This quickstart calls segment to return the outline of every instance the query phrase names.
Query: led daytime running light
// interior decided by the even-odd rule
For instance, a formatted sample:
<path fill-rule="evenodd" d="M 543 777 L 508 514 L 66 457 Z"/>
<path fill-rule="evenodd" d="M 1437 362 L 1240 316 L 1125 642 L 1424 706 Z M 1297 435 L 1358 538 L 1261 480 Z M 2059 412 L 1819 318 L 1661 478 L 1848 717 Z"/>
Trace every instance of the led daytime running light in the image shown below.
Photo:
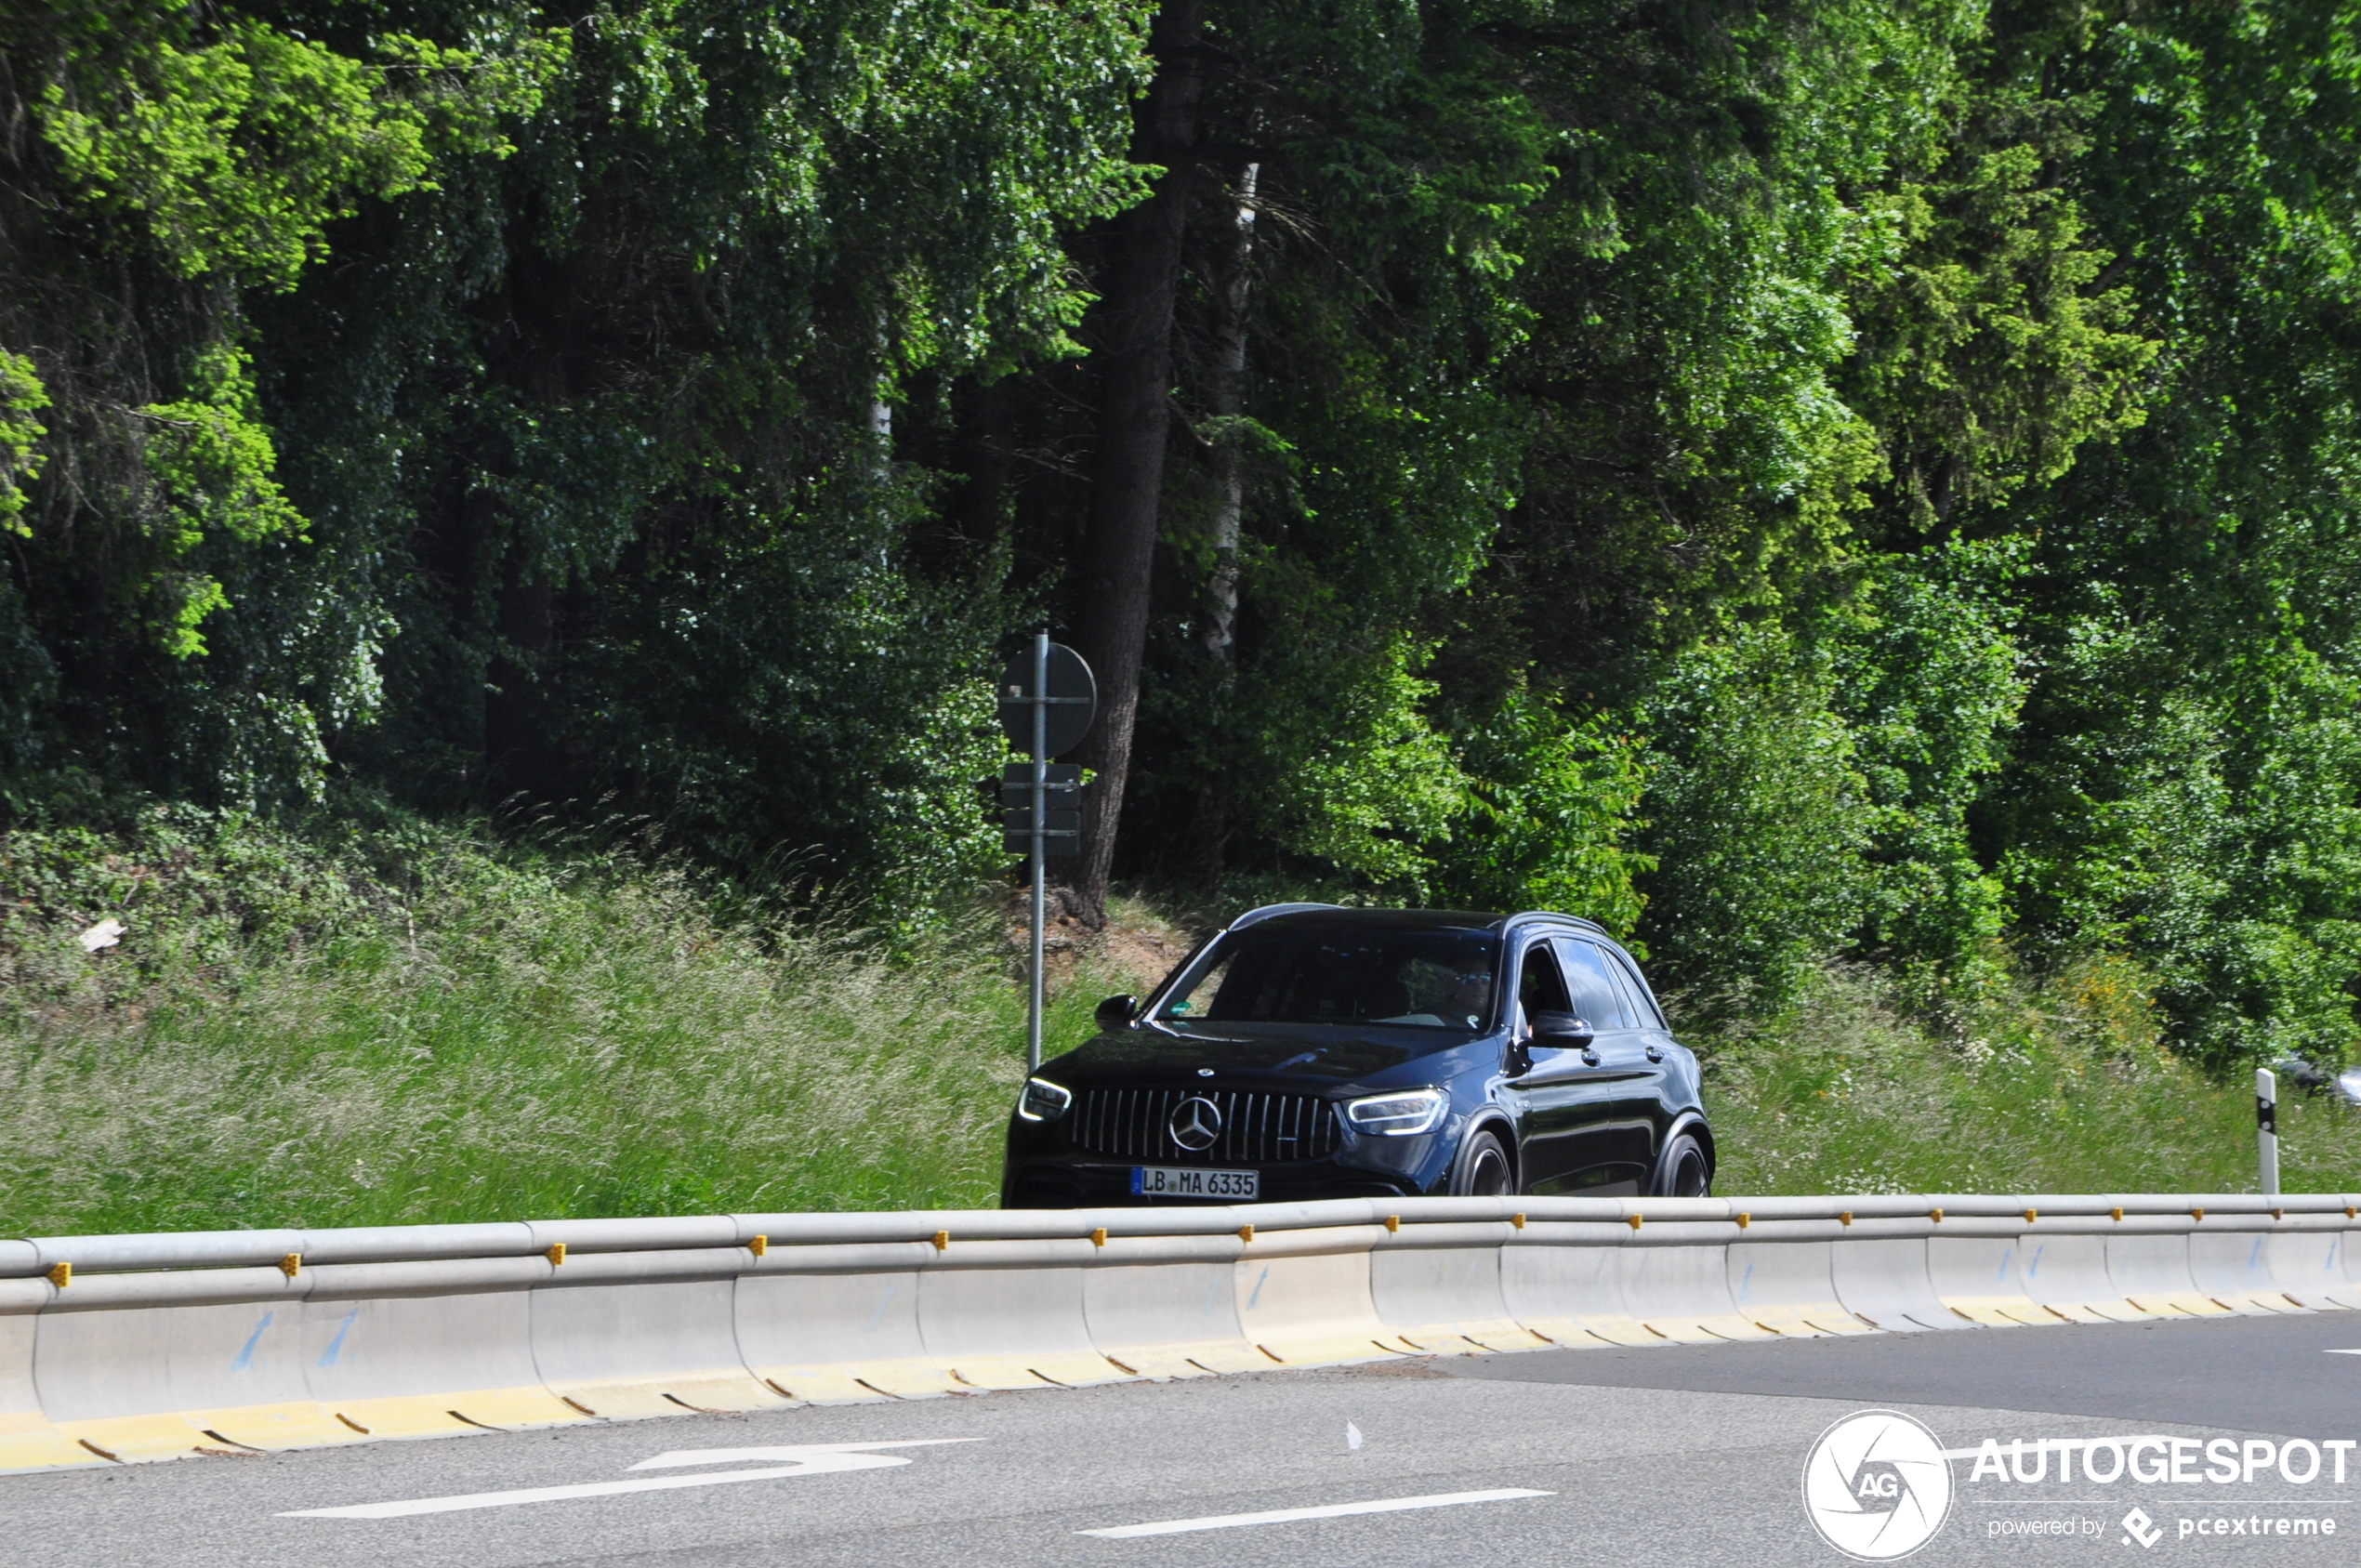
<path fill-rule="evenodd" d="M 1369 1097 L 1350 1102 L 1346 1107 L 1347 1118 L 1358 1131 L 1384 1136 L 1409 1136 L 1430 1131 L 1441 1120 L 1448 1102 L 1442 1090 L 1427 1088 Z"/>
<path fill-rule="evenodd" d="M 1073 1093 L 1064 1087 L 1038 1077 L 1027 1078 L 1016 1113 L 1022 1120 L 1037 1123 L 1054 1120 L 1065 1113 L 1073 1102 Z"/>

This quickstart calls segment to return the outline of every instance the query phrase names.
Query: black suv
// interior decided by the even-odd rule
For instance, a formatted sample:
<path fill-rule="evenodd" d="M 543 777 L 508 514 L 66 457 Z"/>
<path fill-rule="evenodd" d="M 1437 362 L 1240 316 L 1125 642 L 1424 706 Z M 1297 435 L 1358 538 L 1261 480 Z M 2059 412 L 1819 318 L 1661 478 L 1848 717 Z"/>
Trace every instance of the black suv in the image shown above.
<path fill-rule="evenodd" d="M 1008 1128 L 1004 1207 L 1093 1206 L 1168 1201 L 1230 1203 L 1426 1194 L 1706 1195 L 1715 1163 L 1693 1054 L 1673 1039 L 1637 964 L 1596 924 L 1564 915 L 1386 911 L 1291 903 L 1251 910 L 1191 955 L 1143 1005 L 1126 995 L 1100 1005 L 1100 1034 L 1028 1079 Z"/>

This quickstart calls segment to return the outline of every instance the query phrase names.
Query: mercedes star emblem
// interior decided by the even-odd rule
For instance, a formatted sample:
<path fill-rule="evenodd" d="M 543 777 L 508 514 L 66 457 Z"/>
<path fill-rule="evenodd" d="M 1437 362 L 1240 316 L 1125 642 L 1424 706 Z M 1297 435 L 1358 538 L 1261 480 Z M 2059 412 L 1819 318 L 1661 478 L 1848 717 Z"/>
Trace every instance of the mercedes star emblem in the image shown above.
<path fill-rule="evenodd" d="M 1220 1135 L 1222 1126 L 1221 1113 L 1214 1103 L 1202 1097 L 1191 1097 L 1176 1107 L 1168 1121 L 1168 1132 L 1177 1145 L 1191 1152 L 1201 1152 L 1211 1147 Z"/>

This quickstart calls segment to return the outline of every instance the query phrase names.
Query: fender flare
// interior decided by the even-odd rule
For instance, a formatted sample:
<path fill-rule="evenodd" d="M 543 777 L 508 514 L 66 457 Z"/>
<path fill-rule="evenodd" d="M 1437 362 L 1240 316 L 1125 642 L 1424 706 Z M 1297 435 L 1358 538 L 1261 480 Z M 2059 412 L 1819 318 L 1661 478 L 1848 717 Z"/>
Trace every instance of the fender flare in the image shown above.
<path fill-rule="evenodd" d="M 1708 1184 L 1718 1170 L 1718 1151 L 1710 1127 L 1701 1111 L 1690 1110 L 1678 1114 L 1667 1129 L 1650 1173 L 1649 1186 L 1652 1192 L 1662 1186 L 1664 1175 L 1664 1156 L 1676 1140 L 1684 1134 L 1694 1136 L 1703 1150 L 1707 1163 Z"/>
<path fill-rule="evenodd" d="M 1477 1133 L 1490 1131 L 1497 1137 L 1510 1162 L 1512 1190 L 1522 1192 L 1522 1157 L 1515 1127 L 1506 1113 L 1496 1107 L 1487 1106 L 1470 1116 L 1448 1167 L 1447 1188 L 1454 1191 L 1457 1188 L 1468 1149 Z"/>

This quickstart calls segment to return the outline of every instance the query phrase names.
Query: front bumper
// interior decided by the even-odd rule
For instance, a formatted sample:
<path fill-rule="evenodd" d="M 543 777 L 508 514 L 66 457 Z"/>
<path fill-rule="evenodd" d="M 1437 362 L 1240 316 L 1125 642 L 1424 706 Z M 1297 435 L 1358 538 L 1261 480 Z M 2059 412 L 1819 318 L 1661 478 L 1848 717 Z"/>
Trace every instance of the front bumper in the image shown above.
<path fill-rule="evenodd" d="M 1104 1156 L 1076 1156 L 1066 1158 L 1035 1158 L 1009 1164 L 1003 1181 L 1002 1208 L 1049 1208 L 1132 1206 L 1225 1206 L 1233 1200 L 1136 1195 L 1131 1189 L 1133 1164 L 1112 1164 Z M 1417 1194 L 1420 1191 L 1400 1177 L 1342 1166 L 1330 1160 L 1290 1166 L 1226 1166 L 1221 1168 L 1255 1168 L 1260 1173 L 1260 1202 L 1292 1202 L 1351 1197 L 1395 1197 Z"/>
<path fill-rule="evenodd" d="M 1257 1170 L 1261 1202 L 1294 1202 L 1352 1197 L 1399 1197 L 1446 1193 L 1464 1121 L 1454 1115 L 1434 1132 L 1410 1137 L 1347 1136 L 1343 1149 L 1319 1159 L 1286 1162 L 1205 1159 L 1194 1157 L 1127 1158 L 1072 1147 L 1059 1123 L 1030 1123 L 1011 1117 L 1001 1195 L 1003 1208 L 1201 1206 L 1229 1202 L 1167 1196 L 1143 1197 L 1131 1192 L 1132 1170 L 1142 1166 L 1198 1166 L 1207 1168 Z"/>

